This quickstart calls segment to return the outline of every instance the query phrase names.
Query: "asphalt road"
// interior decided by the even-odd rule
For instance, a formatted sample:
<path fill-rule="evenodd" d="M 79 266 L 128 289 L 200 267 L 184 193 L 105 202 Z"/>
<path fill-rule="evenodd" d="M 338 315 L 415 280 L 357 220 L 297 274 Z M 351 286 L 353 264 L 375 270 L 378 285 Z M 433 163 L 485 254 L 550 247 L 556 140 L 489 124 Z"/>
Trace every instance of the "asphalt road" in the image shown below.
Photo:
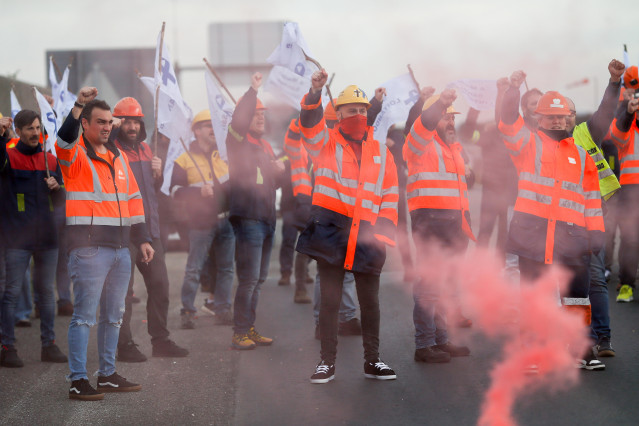
<path fill-rule="evenodd" d="M 169 253 L 167 259 L 171 283 L 171 301 L 169 324 L 173 340 L 191 350 L 189 358 L 175 359 L 152 358 L 150 341 L 146 331 L 144 302 L 146 293 L 138 274 L 135 288 L 143 303 L 134 306 L 132 325 L 134 337 L 149 360 L 141 364 L 118 363 L 118 373 L 143 385 L 142 392 L 126 394 L 107 394 L 103 401 L 85 402 L 68 400 L 67 364 L 42 364 L 39 359 L 39 320 L 33 320 L 33 327 L 17 329 L 17 348 L 25 364 L 23 369 L 0 368 L 0 424 L 14 425 L 59 424 L 131 425 L 184 424 L 290 425 L 338 424 L 359 425 L 472 425 L 477 423 L 484 394 L 490 383 L 489 370 L 501 356 L 501 344 L 487 339 L 472 329 L 458 331 L 456 339 L 469 345 L 473 353 L 467 358 L 458 358 L 447 364 L 417 364 L 414 360 L 411 287 L 401 281 L 403 275 L 396 251 L 391 251 L 381 281 L 381 356 L 397 372 L 398 380 L 384 382 L 364 379 L 361 337 L 340 337 L 335 381 L 325 385 L 311 385 L 309 379 L 319 358 L 319 343 L 313 336 L 312 306 L 293 304 L 294 287 L 278 287 L 279 272 L 277 243 L 271 261 L 271 272 L 262 290 L 258 311 L 257 328 L 262 334 L 275 338 L 274 346 L 243 352 L 229 350 L 231 327 L 214 325 L 213 317 L 201 312 L 195 330 L 179 330 L 180 289 L 186 253 Z M 579 386 L 558 393 L 549 389 L 535 392 L 518 401 L 514 415 L 520 425 L 639 425 L 639 407 L 635 400 L 639 389 L 639 302 L 615 304 L 613 283 L 611 309 L 614 346 L 619 356 L 604 359 L 608 368 L 603 372 L 582 372 Z M 69 317 L 56 317 L 57 342 L 66 354 Z M 96 332 L 92 329 L 88 367 L 90 372 L 97 370 Z"/>

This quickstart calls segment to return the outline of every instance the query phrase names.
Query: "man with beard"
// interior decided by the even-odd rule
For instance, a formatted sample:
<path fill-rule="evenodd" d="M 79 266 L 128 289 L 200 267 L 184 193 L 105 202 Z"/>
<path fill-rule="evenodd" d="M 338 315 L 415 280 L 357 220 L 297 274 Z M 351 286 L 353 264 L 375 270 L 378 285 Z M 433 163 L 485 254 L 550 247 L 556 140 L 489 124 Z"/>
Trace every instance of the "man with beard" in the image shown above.
<path fill-rule="evenodd" d="M 540 277 L 547 265 L 557 263 L 565 267 L 574 274 L 566 292 L 562 295 L 562 304 L 565 308 L 581 313 L 586 326 L 590 325 L 591 309 L 588 297 L 589 285 L 589 268 L 591 254 L 598 254 L 604 243 L 604 228 L 597 170 L 595 163 L 585 150 L 575 144 L 573 139 L 566 130 L 566 118 L 570 113 L 567 102 L 562 95 L 554 91 L 548 92 L 540 98 L 535 113 L 538 118 L 538 130 L 533 132 L 524 125 L 524 121 L 518 112 L 519 88 L 525 78 L 523 71 L 515 71 L 510 78 L 510 88 L 504 93 L 499 127 L 519 175 L 518 194 L 509 231 L 507 251 L 518 256 L 521 275 L 531 282 Z M 589 347 L 585 354 L 579 357 L 578 367 L 587 370 L 601 370 L 605 367 Z"/>
<path fill-rule="evenodd" d="M 55 316 L 55 302 L 54 283 L 58 252 L 58 242 L 54 211 L 54 207 L 62 207 L 64 194 L 61 170 L 53 154 L 44 152 L 40 142 L 41 130 L 41 118 L 35 111 L 22 110 L 15 117 L 15 129 L 19 139 L 15 147 L 7 149 L 7 140 L 0 137 L 0 175 L 2 190 L 1 196 L 4 206 L 2 213 L 2 227 L 6 250 L 6 279 L 4 293 L 0 294 L 2 318 L 2 328 L 0 364 L 5 367 L 24 367 L 15 347 L 14 316 L 24 277 L 33 256 L 34 262 L 34 289 L 40 314 L 42 351 L 40 361 L 63 363 L 68 359 L 55 344 L 54 320 Z M 0 124 L 3 135 L 10 124 L 10 120 L 3 120 Z"/>
<path fill-rule="evenodd" d="M 131 320 L 134 276 L 134 264 L 143 276 L 148 295 L 147 306 L 147 325 L 153 347 L 152 354 L 156 357 L 186 357 L 189 351 L 176 345 L 169 337 L 167 322 L 169 303 L 169 283 L 164 250 L 160 238 L 158 207 L 156 188 L 161 181 L 162 169 L 161 159 L 153 155 L 150 148 L 145 142 L 146 134 L 141 106 L 134 98 L 127 97 L 120 100 L 114 107 L 113 115 L 121 120 L 120 127 L 112 133 L 112 139 L 120 150 L 127 155 L 131 169 L 138 184 L 143 201 L 147 231 L 152 239 L 151 245 L 155 251 L 153 260 L 147 263 L 142 261 L 142 256 L 133 243 L 129 245 L 132 270 L 125 305 L 125 309 L 118 342 L 117 360 L 124 362 L 144 362 L 148 358 L 138 350 L 132 336 L 130 324 Z"/>
<path fill-rule="evenodd" d="M 469 238 L 474 240 L 470 225 L 467 179 L 467 171 L 462 153 L 463 149 L 456 139 L 455 117 L 458 113 L 451 104 L 457 98 L 454 90 L 446 89 L 439 95 L 431 96 L 424 104 L 422 114 L 414 123 L 404 145 L 403 154 L 408 167 L 407 196 L 413 234 L 418 259 L 427 259 L 433 249 L 440 253 L 443 249 L 453 255 L 463 255 L 467 247 Z M 416 348 L 414 358 L 416 362 L 440 363 L 449 362 L 452 357 L 468 356 L 470 352 L 467 347 L 454 345 L 448 339 L 446 312 L 443 294 L 451 283 L 445 278 L 450 271 L 442 271 L 442 277 L 433 278 L 423 272 L 413 286 L 415 338 Z"/>

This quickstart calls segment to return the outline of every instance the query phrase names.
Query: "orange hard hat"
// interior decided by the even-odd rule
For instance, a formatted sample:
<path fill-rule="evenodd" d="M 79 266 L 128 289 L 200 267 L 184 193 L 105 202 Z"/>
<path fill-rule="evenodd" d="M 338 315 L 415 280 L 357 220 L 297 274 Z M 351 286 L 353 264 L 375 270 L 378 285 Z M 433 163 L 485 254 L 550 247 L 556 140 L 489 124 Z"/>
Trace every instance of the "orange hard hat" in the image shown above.
<path fill-rule="evenodd" d="M 265 110 L 267 109 L 263 104 L 259 98 L 257 98 L 256 109 L 257 110 Z M 243 98 L 243 96 L 241 96 L 237 101 L 238 105 L 240 102 Z"/>
<path fill-rule="evenodd" d="M 632 66 L 627 68 L 624 74 L 624 84 L 626 88 L 630 88 L 637 89 L 639 88 L 639 83 L 638 66 Z"/>
<path fill-rule="evenodd" d="M 118 102 L 114 107 L 113 116 L 118 117 L 144 117 L 141 107 L 137 100 L 131 97 L 125 97 Z"/>
<path fill-rule="evenodd" d="M 332 103 L 330 102 L 329 102 L 326 107 L 324 111 L 324 119 L 326 120 L 337 121 L 338 119 L 336 115 L 336 113 Z"/>
<path fill-rule="evenodd" d="M 542 115 L 563 115 L 567 116 L 571 115 L 571 113 L 566 100 L 559 92 L 553 91 L 546 92 L 539 100 L 537 107 L 534 113 Z"/>

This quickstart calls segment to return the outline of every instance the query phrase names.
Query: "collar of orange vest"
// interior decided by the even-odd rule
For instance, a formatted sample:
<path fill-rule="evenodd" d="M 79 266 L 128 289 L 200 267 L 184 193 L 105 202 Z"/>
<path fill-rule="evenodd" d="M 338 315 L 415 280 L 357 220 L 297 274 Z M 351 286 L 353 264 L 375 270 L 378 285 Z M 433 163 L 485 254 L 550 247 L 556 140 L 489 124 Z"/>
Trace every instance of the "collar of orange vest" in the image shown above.
<path fill-rule="evenodd" d="M 86 141 L 82 133 L 79 143 L 85 147 L 88 156 L 93 159 L 104 162 L 104 160 L 97 155 L 92 145 Z M 113 141 L 109 140 L 104 146 L 113 154 L 115 160 L 120 154 L 120 152 Z"/>

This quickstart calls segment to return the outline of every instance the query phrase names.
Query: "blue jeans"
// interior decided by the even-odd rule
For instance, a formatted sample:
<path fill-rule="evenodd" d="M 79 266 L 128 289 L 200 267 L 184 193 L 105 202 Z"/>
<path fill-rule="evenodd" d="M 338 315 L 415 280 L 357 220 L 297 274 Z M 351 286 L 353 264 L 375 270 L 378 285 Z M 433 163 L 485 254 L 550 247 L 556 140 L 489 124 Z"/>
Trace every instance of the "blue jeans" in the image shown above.
<path fill-rule="evenodd" d="M 357 311 L 355 280 L 353 273 L 347 271 L 344 276 L 341 301 L 339 309 L 339 315 L 338 317 L 339 323 L 345 323 L 356 317 Z M 316 276 L 314 286 L 314 314 L 315 324 L 319 325 L 319 314 L 321 303 L 320 278 L 319 279 L 319 272 Z"/>
<path fill-rule="evenodd" d="M 100 312 L 97 334 L 99 361 L 98 376 L 109 376 L 115 372 L 115 357 L 122 319 L 125 308 L 125 300 L 131 272 L 130 253 L 128 247 L 116 249 L 104 246 L 89 246 L 72 249 L 69 255 L 68 271 L 73 284 L 74 310 L 69 327 L 68 333 L 70 380 L 87 379 L 86 364 L 90 327 L 96 325 L 96 312 L 99 304 Z"/>
<path fill-rule="evenodd" d="M 71 282 L 68 271 L 68 258 L 69 260 L 66 232 L 66 226 L 60 226 L 58 231 L 59 235 L 59 253 L 56 274 L 56 284 L 58 295 L 58 306 L 71 302 Z"/>
<path fill-rule="evenodd" d="M 22 282 L 14 313 L 15 322 L 22 320 L 29 320 L 33 307 L 33 300 L 31 288 L 31 274 L 30 265 L 28 265 Z"/>
<path fill-rule="evenodd" d="M 56 249 L 31 251 L 27 250 L 6 248 L 6 282 L 5 289 L 2 299 L 2 344 L 6 346 L 13 346 L 15 339 L 14 328 L 15 312 L 25 279 L 25 273 L 29 267 L 32 255 L 34 259 L 34 291 L 37 295 L 38 305 L 40 312 L 41 343 L 43 347 L 49 346 L 54 343 L 55 337 L 54 327 L 55 309 L 55 300 L 54 281 L 58 250 Z"/>
<path fill-rule="evenodd" d="M 231 310 L 232 304 L 232 291 L 234 276 L 235 244 L 235 234 L 229 220 L 225 218 L 219 221 L 216 228 L 216 234 L 213 242 L 213 246 L 216 263 L 216 285 L 214 295 L 214 311 L 216 314 Z"/>
<path fill-rule="evenodd" d="M 423 278 L 421 278 L 415 282 L 413 290 L 414 307 L 413 318 L 415 329 L 415 339 L 416 349 L 421 349 L 432 346 L 436 344 L 446 344 L 448 341 L 446 313 L 442 299 L 442 290 L 443 283 L 436 281 L 429 281 Z"/>
<path fill-rule="evenodd" d="M 247 333 L 254 325 L 256 317 L 256 311 L 261 286 L 267 277 L 274 233 L 274 225 L 261 221 L 236 217 L 232 221 L 236 239 L 238 288 L 237 287 L 234 303 L 234 331 L 238 334 Z"/>
<path fill-rule="evenodd" d="M 590 282 L 589 295 L 592 312 L 592 319 L 590 335 L 592 339 L 596 342 L 598 338 L 611 336 L 609 310 L 609 303 L 607 283 L 605 279 L 605 251 L 603 248 L 597 256 L 591 254 L 590 271 Z"/>
<path fill-rule="evenodd" d="M 200 277 L 206 261 L 209 255 L 209 251 L 215 235 L 215 228 L 210 229 L 191 229 L 189 232 L 189 253 L 187 259 L 181 292 L 182 306 L 181 313 L 190 312 L 195 313 L 197 310 L 194 305 L 197 293 L 200 283 Z"/>

